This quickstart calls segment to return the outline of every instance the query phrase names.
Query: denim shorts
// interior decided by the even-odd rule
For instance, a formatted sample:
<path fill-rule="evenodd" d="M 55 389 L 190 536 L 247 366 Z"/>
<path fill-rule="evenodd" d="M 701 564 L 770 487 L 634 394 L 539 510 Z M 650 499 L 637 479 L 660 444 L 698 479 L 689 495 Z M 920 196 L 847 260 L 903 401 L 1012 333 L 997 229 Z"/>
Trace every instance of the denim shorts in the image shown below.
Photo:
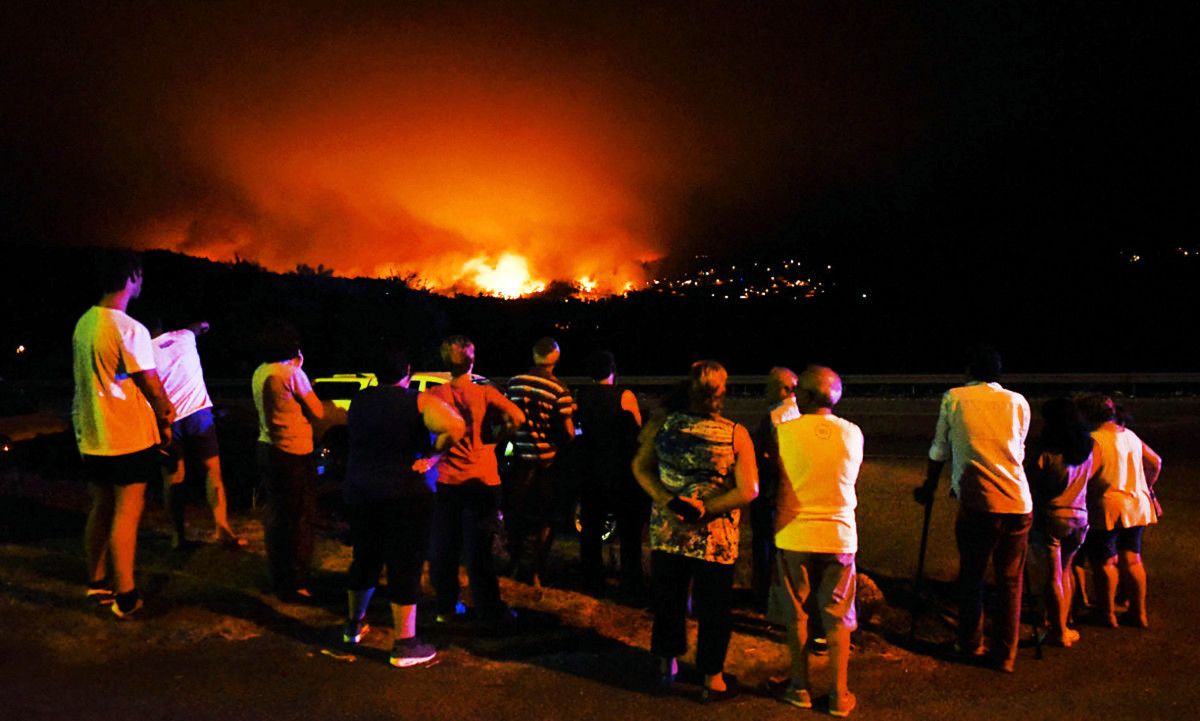
<path fill-rule="evenodd" d="M 1145 525 L 1126 528 L 1120 527 L 1108 530 L 1097 528 L 1090 533 L 1087 542 L 1087 552 L 1093 561 L 1101 563 L 1117 556 L 1120 552 L 1127 551 L 1140 554 L 1142 549 L 1142 541 Z"/>
<path fill-rule="evenodd" d="M 202 461 L 219 455 L 219 446 L 213 416 L 210 408 L 205 408 L 188 415 L 184 418 L 176 420 L 172 425 L 172 442 L 168 447 L 164 463 L 173 466 L 184 458 Z"/>

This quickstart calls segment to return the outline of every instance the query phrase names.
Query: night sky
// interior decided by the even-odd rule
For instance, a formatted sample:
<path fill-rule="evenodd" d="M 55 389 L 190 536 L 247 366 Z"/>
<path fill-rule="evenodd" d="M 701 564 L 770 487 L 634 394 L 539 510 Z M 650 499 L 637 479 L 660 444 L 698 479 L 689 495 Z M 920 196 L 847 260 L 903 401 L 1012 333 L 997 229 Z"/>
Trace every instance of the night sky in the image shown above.
<path fill-rule="evenodd" d="M 899 272 L 930 277 L 989 258 L 1001 270 L 1031 262 L 1069 263 L 1076 255 L 1195 245 L 1195 61 L 1185 18 L 1168 16 L 1159 3 L 596 3 L 343 3 L 229 3 L 129 4 L 5 4 L 0 238 L 6 243 L 87 244 L 164 247 L 221 260 L 244 257 L 278 270 L 319 263 L 345 274 L 419 274 L 446 286 L 461 280 L 465 262 L 494 263 L 503 253 L 520 253 L 541 278 L 592 277 L 611 289 L 640 272 L 639 262 L 665 256 L 806 254 L 860 267 L 863 274 Z"/>

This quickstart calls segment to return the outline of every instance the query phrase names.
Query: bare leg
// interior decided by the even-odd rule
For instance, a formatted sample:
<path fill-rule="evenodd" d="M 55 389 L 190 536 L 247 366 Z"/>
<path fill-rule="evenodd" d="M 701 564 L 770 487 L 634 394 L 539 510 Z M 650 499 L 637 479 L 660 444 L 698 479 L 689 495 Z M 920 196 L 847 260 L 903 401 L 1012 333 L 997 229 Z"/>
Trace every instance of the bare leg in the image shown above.
<path fill-rule="evenodd" d="M 118 594 L 127 593 L 135 589 L 134 568 L 138 527 L 144 504 L 145 483 L 138 483 L 113 487 L 114 499 L 114 509 L 109 541 L 109 546 L 114 572 L 114 591 Z"/>
<path fill-rule="evenodd" d="M 809 690 L 809 657 L 807 652 L 808 630 L 806 621 L 792 622 L 787 629 L 786 637 L 790 653 L 791 683 L 794 688 Z"/>
<path fill-rule="evenodd" d="M 1060 545 L 1049 546 L 1046 559 L 1049 584 L 1043 593 L 1048 613 L 1048 622 L 1064 646 L 1071 646 L 1071 639 L 1067 625 L 1068 597 L 1066 589 L 1068 583 L 1064 577 Z"/>
<path fill-rule="evenodd" d="M 843 698 L 849 696 L 848 681 L 848 664 L 851 650 L 850 631 L 845 625 L 839 625 L 832 629 L 826 629 L 831 666 L 833 675 L 833 695 Z"/>
<path fill-rule="evenodd" d="M 113 523 L 114 503 L 114 495 L 112 486 L 101 486 L 94 484 L 87 484 L 92 501 L 85 530 L 84 544 L 89 582 L 97 582 L 106 578 L 109 555 L 109 540 Z"/>
<path fill-rule="evenodd" d="M 1078 605 L 1076 608 L 1081 611 L 1087 609 L 1090 605 L 1090 600 L 1088 591 L 1087 574 L 1085 567 L 1080 565 L 1074 565 L 1072 569 L 1073 581 L 1073 586 L 1078 596 Z"/>
<path fill-rule="evenodd" d="M 215 533 L 217 540 L 229 540 L 237 537 L 230 527 L 227 516 L 227 503 L 219 456 L 214 456 L 204 460 L 206 479 L 206 499 L 213 515 Z"/>
<path fill-rule="evenodd" d="M 1114 609 L 1116 593 L 1119 579 L 1118 577 L 1117 558 L 1112 556 L 1101 563 L 1094 563 L 1093 572 L 1100 612 L 1103 622 L 1112 627 L 1117 626 Z"/>
<path fill-rule="evenodd" d="M 178 548 L 185 540 L 186 494 L 182 485 L 185 479 L 185 468 L 183 460 L 179 459 L 173 468 L 162 468 L 164 505 L 170 521 L 172 534 L 171 543 L 172 548 Z"/>
<path fill-rule="evenodd" d="M 396 640 L 402 640 L 416 637 L 416 626 L 417 608 L 416 604 L 406 604 L 402 605 L 393 603 L 391 606 L 392 610 L 394 627 L 394 636 Z"/>
<path fill-rule="evenodd" d="M 1143 628 L 1148 627 L 1148 617 L 1146 607 L 1146 589 L 1147 583 L 1145 569 L 1140 554 L 1132 551 L 1121 551 L 1119 561 L 1121 574 L 1125 579 L 1130 602 L 1129 615 L 1135 624 Z"/>
<path fill-rule="evenodd" d="M 1078 635 L 1069 628 L 1068 622 L 1071 608 L 1071 601 L 1074 597 L 1075 586 L 1073 570 L 1073 562 L 1076 551 L 1071 553 L 1065 558 L 1061 558 L 1058 567 L 1057 584 L 1056 588 L 1057 594 L 1057 618 L 1060 630 L 1063 636 L 1065 646 L 1070 646 Z"/>

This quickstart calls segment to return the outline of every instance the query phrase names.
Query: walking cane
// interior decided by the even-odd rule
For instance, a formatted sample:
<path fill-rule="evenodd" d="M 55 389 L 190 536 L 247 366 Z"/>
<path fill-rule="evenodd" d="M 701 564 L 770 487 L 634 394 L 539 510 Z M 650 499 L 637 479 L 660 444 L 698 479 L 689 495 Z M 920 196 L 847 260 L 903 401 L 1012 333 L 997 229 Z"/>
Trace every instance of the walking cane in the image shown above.
<path fill-rule="evenodd" d="M 934 500 L 931 494 L 928 502 L 924 504 L 924 515 L 917 567 L 914 583 L 914 594 L 913 607 L 911 613 L 911 622 L 908 637 L 908 645 L 911 646 L 915 637 L 915 631 L 919 613 L 922 603 L 921 593 L 922 589 L 924 565 L 926 556 L 928 538 Z"/>

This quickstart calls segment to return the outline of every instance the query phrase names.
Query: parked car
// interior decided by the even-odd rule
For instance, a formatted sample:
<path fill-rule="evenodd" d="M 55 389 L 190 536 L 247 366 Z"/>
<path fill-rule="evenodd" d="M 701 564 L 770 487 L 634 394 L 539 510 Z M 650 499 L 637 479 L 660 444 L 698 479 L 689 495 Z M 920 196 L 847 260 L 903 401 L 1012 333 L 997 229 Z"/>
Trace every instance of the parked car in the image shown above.
<path fill-rule="evenodd" d="M 355 395 L 363 389 L 378 385 L 378 381 L 374 373 L 340 373 L 312 379 L 314 391 L 326 408 L 325 418 L 314 424 L 314 444 L 317 473 L 327 483 L 338 484 L 344 476 L 348 457 L 348 442 L 347 413 Z M 414 372 L 411 378 L 410 387 L 423 392 L 434 386 L 448 383 L 451 379 L 450 372 Z M 472 374 L 472 381 L 477 384 L 490 384 L 490 380 L 483 376 Z"/>

